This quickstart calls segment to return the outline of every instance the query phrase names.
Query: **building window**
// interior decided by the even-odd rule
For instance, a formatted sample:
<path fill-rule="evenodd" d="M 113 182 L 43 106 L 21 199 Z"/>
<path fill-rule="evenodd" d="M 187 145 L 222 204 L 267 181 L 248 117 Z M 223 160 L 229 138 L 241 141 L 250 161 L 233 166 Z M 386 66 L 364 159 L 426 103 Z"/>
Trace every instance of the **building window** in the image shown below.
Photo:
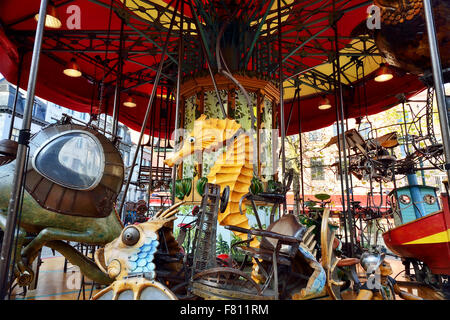
<path fill-rule="evenodd" d="M 0 88 L 0 105 L 3 106 L 7 106 L 11 108 L 12 108 L 13 100 L 13 93 L 8 91 L 7 85 L 1 85 Z"/>
<path fill-rule="evenodd" d="M 312 141 L 320 141 L 322 138 L 322 134 L 320 130 L 314 130 L 316 131 L 309 132 L 309 140 Z"/>
<path fill-rule="evenodd" d="M 78 149 L 82 149 L 83 147 L 83 142 L 84 140 L 80 138 L 79 137 L 76 141 L 76 146 Z"/>
<path fill-rule="evenodd" d="M 336 157 L 335 159 L 336 167 L 335 165 L 336 175 L 336 180 L 339 181 L 341 180 L 340 167 L 339 157 Z M 347 160 L 346 159 L 347 170 L 349 170 L 350 162 Z M 342 163 L 344 166 L 344 160 L 342 157 Z"/>
<path fill-rule="evenodd" d="M 339 134 L 342 135 L 343 130 L 345 133 L 348 129 L 346 123 L 344 123 L 344 127 L 342 129 L 342 123 L 335 122 L 332 127 L 333 132 L 334 136 L 337 136 L 339 130 Z"/>
<path fill-rule="evenodd" d="M 79 171 L 81 166 L 82 165 L 80 160 L 78 159 L 73 159 L 72 165 L 72 169 L 75 171 Z"/>
<path fill-rule="evenodd" d="M 18 142 L 19 135 L 20 131 L 19 129 L 13 128 L 12 133 L 11 139 L 14 141 Z"/>
<path fill-rule="evenodd" d="M 367 140 L 369 139 L 369 134 L 371 130 L 371 126 L 370 123 L 366 122 L 362 122 L 364 123 L 361 123 L 359 128 L 359 132 L 364 139 Z"/>
<path fill-rule="evenodd" d="M 125 151 L 124 154 L 124 161 L 125 165 L 129 166 L 130 164 L 130 153 L 129 151 Z"/>
<path fill-rule="evenodd" d="M 336 136 L 338 135 L 338 129 L 336 121 L 333 125 L 333 135 Z"/>
<path fill-rule="evenodd" d="M 336 157 L 335 160 L 336 165 L 335 165 L 334 169 L 336 173 L 335 172 L 336 177 L 336 181 L 341 181 L 341 176 L 340 171 L 341 173 L 340 166 L 339 157 Z M 349 174 L 349 179 L 351 179 L 350 174 L 350 163 L 348 160 L 345 162 L 347 167 L 346 167 Z M 368 176 L 363 176 L 362 179 L 362 181 L 369 181 L 368 178 Z M 342 158 L 342 163 L 344 166 L 344 161 Z M 345 177 L 344 178 L 345 180 Z"/>
<path fill-rule="evenodd" d="M 310 160 L 311 174 L 311 179 L 314 180 L 324 180 L 324 169 L 323 160 L 316 158 L 314 158 Z"/>
<path fill-rule="evenodd" d="M 336 157 L 335 159 L 336 167 L 335 165 L 336 171 L 336 180 L 339 181 L 341 180 L 340 166 L 339 157 Z"/>
<path fill-rule="evenodd" d="M 26 102 L 26 100 L 24 96 L 20 95 L 20 97 L 17 102 L 16 108 L 16 112 L 22 113 L 23 114 Z M 13 107 L 13 104 L 12 105 Z"/>
<path fill-rule="evenodd" d="M 45 121 L 46 116 L 47 106 L 43 104 L 36 102 L 35 103 L 33 109 L 33 117 Z"/>

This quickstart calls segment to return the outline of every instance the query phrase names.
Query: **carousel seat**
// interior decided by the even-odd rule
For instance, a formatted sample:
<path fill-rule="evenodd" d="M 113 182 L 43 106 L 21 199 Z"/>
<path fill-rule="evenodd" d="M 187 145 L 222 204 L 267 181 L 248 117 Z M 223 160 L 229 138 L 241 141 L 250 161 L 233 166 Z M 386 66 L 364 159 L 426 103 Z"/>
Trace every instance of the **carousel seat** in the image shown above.
<path fill-rule="evenodd" d="M 376 160 L 386 163 L 389 163 L 394 162 L 398 159 L 394 156 L 390 155 L 382 155 L 377 157 L 376 156 Z"/>
<path fill-rule="evenodd" d="M 351 201 L 352 206 L 355 207 L 360 207 L 361 201 Z"/>
<path fill-rule="evenodd" d="M 255 213 L 258 212 L 256 202 L 264 203 L 273 204 L 270 215 L 270 223 L 273 223 L 276 212 L 278 208 L 281 210 L 281 206 L 282 204 L 286 210 L 287 205 L 286 202 L 286 195 L 289 190 L 293 180 L 293 171 L 291 168 L 286 174 L 285 178 L 278 192 L 261 192 L 257 194 L 248 193 L 243 196 L 242 197 L 239 202 L 239 210 L 242 216 L 244 215 L 244 211 L 242 207 L 245 201 L 249 201 Z M 262 225 L 258 214 L 256 214 L 257 223 L 259 228 L 262 229 Z"/>
<path fill-rule="evenodd" d="M 289 220 L 290 216 L 285 216 L 271 225 L 267 230 L 253 229 L 246 229 L 234 226 L 226 226 L 225 228 L 232 231 L 248 234 L 249 238 L 246 242 L 250 242 L 252 240 L 251 236 L 258 236 L 262 237 L 260 247 L 256 248 L 248 246 L 239 246 L 236 248 L 247 255 L 260 260 L 272 263 L 274 262 L 274 257 L 276 257 L 276 263 L 277 263 L 289 266 L 292 262 L 298 251 L 299 244 L 301 243 L 305 230 L 303 227 L 298 232 L 294 232 L 294 236 L 283 234 L 275 231 L 283 232 L 288 230 L 272 230 L 273 226 L 280 225 L 279 220 Z"/>
<path fill-rule="evenodd" d="M 245 254 L 258 259 L 269 262 L 273 262 L 273 250 L 266 249 L 262 248 L 256 248 L 245 246 L 247 247 L 238 247 L 236 248 Z M 279 252 L 277 256 L 277 263 L 285 265 L 291 265 L 291 261 L 290 257 L 286 254 Z"/>
<path fill-rule="evenodd" d="M 288 214 L 283 216 L 278 220 L 269 225 L 268 230 L 252 229 L 246 229 L 233 226 L 226 226 L 225 228 L 232 231 L 247 234 L 249 239 L 234 244 L 239 250 L 246 255 L 241 267 L 242 271 L 248 256 L 258 265 L 258 274 L 263 276 L 265 280 L 262 286 L 264 292 L 267 288 L 271 288 L 276 294 L 275 298 L 291 294 L 286 291 L 287 286 L 293 283 L 297 283 L 297 291 L 306 286 L 308 281 L 323 281 L 317 279 L 320 275 L 324 276 L 320 265 L 315 259 L 308 244 L 305 239 L 312 230 L 300 224 L 295 216 L 291 214 Z M 262 237 L 258 248 L 251 247 L 247 245 L 242 245 L 246 242 L 251 243 L 255 237 Z"/>
<path fill-rule="evenodd" d="M 378 146 L 380 146 L 384 148 L 393 148 L 399 145 L 398 141 L 397 132 L 392 132 L 379 137 L 372 140 L 371 141 Z"/>
<path fill-rule="evenodd" d="M 285 202 L 286 197 L 284 193 L 273 193 L 263 192 L 256 195 L 251 195 L 247 197 L 248 200 L 259 201 L 276 204 L 281 204 Z"/>

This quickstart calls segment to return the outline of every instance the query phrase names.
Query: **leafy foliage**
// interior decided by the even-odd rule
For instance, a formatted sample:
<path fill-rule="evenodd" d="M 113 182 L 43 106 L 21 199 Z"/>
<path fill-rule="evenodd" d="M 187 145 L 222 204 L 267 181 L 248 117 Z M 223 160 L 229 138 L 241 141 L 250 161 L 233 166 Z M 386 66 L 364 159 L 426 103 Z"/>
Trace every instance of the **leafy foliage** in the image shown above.
<path fill-rule="evenodd" d="M 231 255 L 234 260 L 238 262 L 242 262 L 244 260 L 245 254 L 240 251 L 239 251 L 236 247 L 231 250 Z M 238 242 L 243 240 L 238 236 L 232 233 L 232 238 L 233 236 L 231 243 L 231 247 L 233 247 L 233 243 L 234 244 Z"/>
<path fill-rule="evenodd" d="M 230 250 L 230 248 L 227 242 L 223 239 L 222 234 L 219 233 L 216 243 L 216 254 L 228 254 Z"/>

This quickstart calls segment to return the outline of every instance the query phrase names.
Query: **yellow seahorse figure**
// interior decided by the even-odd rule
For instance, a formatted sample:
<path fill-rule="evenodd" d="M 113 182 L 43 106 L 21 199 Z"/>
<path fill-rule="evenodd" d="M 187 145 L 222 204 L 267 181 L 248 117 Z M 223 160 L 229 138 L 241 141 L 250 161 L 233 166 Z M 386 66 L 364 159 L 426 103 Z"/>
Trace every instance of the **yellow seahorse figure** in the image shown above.
<path fill-rule="evenodd" d="M 222 191 L 226 186 L 230 186 L 230 197 L 228 205 L 224 213 L 219 212 L 218 217 L 219 224 L 224 226 L 227 225 L 236 226 L 249 229 L 248 219 L 245 214 L 241 215 L 239 209 L 239 202 L 242 196 L 249 192 L 249 189 L 253 175 L 253 144 L 252 139 L 241 127 L 235 120 L 229 119 L 208 119 L 203 113 L 194 123 L 194 127 L 190 134 L 184 141 L 183 145 L 179 151 L 173 153 L 165 162 L 170 167 L 180 162 L 186 157 L 194 153 L 199 153 L 218 150 L 222 147 L 227 146 L 226 151 L 219 156 L 210 171 L 207 177 L 209 183 L 213 183 L 221 186 Z M 235 233 L 243 239 L 246 239 L 246 235 Z M 254 246 L 258 244 L 257 240 L 250 245 Z"/>

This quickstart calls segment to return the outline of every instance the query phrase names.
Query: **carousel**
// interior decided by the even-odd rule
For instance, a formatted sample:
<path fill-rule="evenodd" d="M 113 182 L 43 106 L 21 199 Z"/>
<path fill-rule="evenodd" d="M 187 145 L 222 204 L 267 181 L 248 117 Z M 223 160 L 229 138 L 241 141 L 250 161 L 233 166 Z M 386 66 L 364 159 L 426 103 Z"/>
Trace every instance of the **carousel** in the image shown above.
<path fill-rule="evenodd" d="M 301 1 L 175 0 L 21 0 L 0 3 L 0 71 L 9 82 L 27 91 L 24 112 L 17 111 L 17 96 L 13 103 L 12 116 L 24 118 L 17 142 L 10 138 L 0 141 L 0 226 L 3 231 L 0 267 L 1 299 L 15 299 L 19 287 L 25 291 L 37 282 L 40 253 L 44 246 L 58 252 L 92 282 L 92 300 L 394 300 L 450 299 L 450 220 L 448 182 L 443 182 L 443 189 L 418 183 L 416 173 L 429 169 L 450 174 L 449 98 L 445 96 L 444 83 L 449 80 L 450 54 L 450 1 L 424 0 L 313 0 Z M 323 149 L 337 146 L 338 157 L 333 165 L 340 177 L 339 210 L 333 210 L 328 193 L 315 194 L 316 202 L 305 198 L 302 134 L 336 124 L 336 134 Z M 348 121 L 383 113 L 399 104 L 406 108 L 417 93 L 428 91 L 422 112 L 393 126 L 388 134 L 379 134 L 376 127 L 364 138 L 357 129 L 349 129 Z M 91 116 L 86 123 L 67 115 L 31 136 L 34 96 Z M 376 189 L 391 186 L 384 206 L 354 201 L 353 184 L 357 180 L 370 181 L 370 200 Z M 130 167 L 125 165 L 120 150 L 119 122 L 140 133 Z M 160 210 L 151 210 L 150 201 L 125 202 L 131 184 L 147 191 L 149 200 L 152 193 L 162 194 Z M 287 165 L 286 139 L 298 135 L 298 169 Z M 406 281 L 395 280 L 388 256 L 402 262 Z M 226 253 L 217 254 L 224 233 L 234 239 Z M 368 234 L 373 225 L 382 234 L 383 244 L 372 243 Z M 293 192 L 297 210 L 289 210 L 288 194 Z M 150 164 L 143 161 L 144 150 L 150 150 Z M 92 255 L 79 248 L 90 247 Z M 402 178 L 407 184 L 397 185 Z"/>

